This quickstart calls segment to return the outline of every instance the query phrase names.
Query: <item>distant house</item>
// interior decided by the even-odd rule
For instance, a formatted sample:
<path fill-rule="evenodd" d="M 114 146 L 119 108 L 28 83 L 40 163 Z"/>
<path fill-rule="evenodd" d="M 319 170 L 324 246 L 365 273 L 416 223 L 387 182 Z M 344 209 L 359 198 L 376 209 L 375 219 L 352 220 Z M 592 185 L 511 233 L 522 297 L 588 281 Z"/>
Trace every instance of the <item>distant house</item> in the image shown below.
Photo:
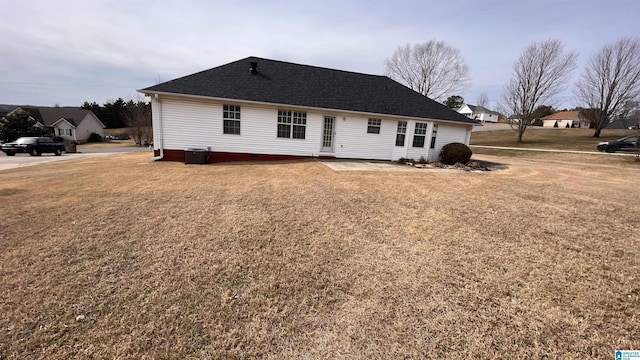
<path fill-rule="evenodd" d="M 521 115 L 517 114 L 512 114 L 514 115 L 510 115 L 507 119 L 507 122 L 510 123 L 519 123 L 521 120 Z"/>
<path fill-rule="evenodd" d="M 468 118 L 480 121 L 481 122 L 493 122 L 497 123 L 500 117 L 499 113 L 488 109 L 482 106 L 471 105 L 469 104 L 463 104 L 460 108 L 456 109 L 457 112 L 468 117 Z"/>
<path fill-rule="evenodd" d="M 606 129 L 639 129 L 640 127 L 640 119 L 618 119 L 611 122 L 603 128 Z"/>
<path fill-rule="evenodd" d="M 558 128 L 590 128 L 590 122 L 583 117 L 580 113 L 580 111 L 561 111 L 541 118 L 542 124 L 543 127 Z"/>
<path fill-rule="evenodd" d="M 441 104 L 386 77 L 291 63 L 255 57 L 250 57 L 143 89 L 138 90 L 151 98 L 155 160 L 185 161 L 185 149 L 194 148 L 209 149 L 208 162 L 252 160 L 272 160 L 303 157 L 343 158 L 391 160 L 406 158 L 437 160 L 442 146 L 454 142 L 469 144 L 472 128 L 476 123 Z"/>
<path fill-rule="evenodd" d="M 6 113 L 5 116 L 17 113 L 26 113 L 36 122 L 36 126 L 48 129 L 51 135 L 59 136 L 66 140 L 82 143 L 87 141 L 91 133 L 95 133 L 103 137 L 105 125 L 90 110 L 86 110 L 75 107 L 53 107 L 31 106 L 17 106 Z"/>

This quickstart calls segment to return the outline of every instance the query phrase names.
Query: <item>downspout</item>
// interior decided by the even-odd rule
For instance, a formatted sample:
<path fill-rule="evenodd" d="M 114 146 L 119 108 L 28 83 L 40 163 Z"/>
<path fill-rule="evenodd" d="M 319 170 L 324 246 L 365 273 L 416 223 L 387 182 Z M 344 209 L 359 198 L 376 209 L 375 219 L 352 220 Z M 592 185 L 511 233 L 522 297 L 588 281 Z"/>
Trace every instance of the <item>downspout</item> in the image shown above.
<path fill-rule="evenodd" d="M 157 161 L 162 160 L 164 156 L 163 149 L 163 135 L 162 120 L 162 116 L 161 103 L 158 94 L 155 94 L 155 98 L 157 102 L 158 106 L 157 105 L 158 114 L 157 118 L 158 120 L 159 144 L 159 155 L 152 158 L 153 161 Z"/>

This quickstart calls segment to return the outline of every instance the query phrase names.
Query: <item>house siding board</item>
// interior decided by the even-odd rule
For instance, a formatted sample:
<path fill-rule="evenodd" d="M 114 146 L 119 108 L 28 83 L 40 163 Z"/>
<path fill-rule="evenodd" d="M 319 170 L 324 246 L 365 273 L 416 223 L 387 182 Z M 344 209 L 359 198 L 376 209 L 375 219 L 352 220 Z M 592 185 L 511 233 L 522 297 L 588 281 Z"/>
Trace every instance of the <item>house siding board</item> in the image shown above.
<path fill-rule="evenodd" d="M 270 108 L 260 107 L 238 103 L 241 107 L 241 135 L 223 134 L 222 102 L 210 102 L 182 101 L 170 99 L 162 100 L 162 123 L 164 135 L 164 147 L 168 149 L 208 148 L 212 151 L 234 153 L 277 154 L 283 155 L 318 156 L 321 143 L 320 133 L 323 118 L 321 114 L 307 112 L 307 121 L 304 139 L 277 138 L 277 121 L 278 107 Z"/>
<path fill-rule="evenodd" d="M 550 128 L 556 127 L 555 125 L 557 122 L 557 127 L 560 128 L 567 128 L 567 124 L 570 128 L 573 123 L 573 120 L 567 119 L 562 119 L 564 120 L 557 119 L 559 120 L 543 120 L 543 127 L 552 127 Z"/>
<path fill-rule="evenodd" d="M 214 105 L 203 102 L 190 102 L 174 100 L 162 100 L 162 123 L 164 139 L 164 147 L 170 149 L 205 148 L 211 144 L 211 140 L 216 134 L 217 129 L 214 122 L 215 117 L 221 118 L 222 114 L 222 108 Z"/>
<path fill-rule="evenodd" d="M 156 151 L 162 148 L 169 151 L 183 151 L 188 148 L 205 148 L 223 154 L 249 154 L 315 157 L 324 156 L 343 158 L 394 160 L 404 157 L 417 159 L 424 156 L 431 160 L 436 160 L 440 148 L 445 144 L 451 142 L 468 142 L 467 130 L 469 126 L 458 126 L 439 123 L 438 137 L 436 149 L 429 149 L 433 121 L 427 120 L 422 121 L 408 120 L 405 147 L 395 147 L 398 119 L 389 119 L 381 118 L 380 134 L 367 134 L 368 117 L 340 112 L 320 112 L 316 110 L 307 111 L 305 139 L 277 138 L 277 115 L 280 108 L 302 111 L 305 109 L 251 104 L 234 101 L 183 99 L 171 97 L 158 99 L 151 98 L 154 139 L 163 139 L 154 143 Z M 241 105 L 241 135 L 223 134 L 222 104 Z M 335 116 L 334 152 L 321 152 L 324 116 Z M 416 122 L 429 123 L 424 149 L 411 147 Z M 162 123 L 158 122 L 161 115 Z"/>
<path fill-rule="evenodd" d="M 498 116 L 494 114 L 487 113 L 481 112 L 483 113 L 479 113 L 479 115 L 478 119 L 484 122 L 492 122 L 497 123 L 498 121 Z"/>
<path fill-rule="evenodd" d="M 381 126 L 379 134 L 373 134 L 367 133 L 368 122 L 368 118 L 352 116 L 341 116 L 337 122 L 336 131 L 335 156 L 339 158 L 380 159 L 391 160 L 395 143 L 397 121 L 385 119 L 381 119 Z"/>
<path fill-rule="evenodd" d="M 429 161 L 438 161 L 440 152 L 443 146 L 447 144 L 456 142 L 460 142 L 464 141 L 466 137 L 466 133 L 467 129 L 464 127 L 447 125 L 443 124 L 439 124 L 435 147 L 434 149 L 430 149 L 427 159 Z M 429 136 L 428 142 L 427 146 L 430 145 L 431 140 Z"/>
<path fill-rule="evenodd" d="M 81 140 L 77 138 L 76 137 L 77 129 L 66 121 L 61 121 L 55 125 L 55 135 L 61 137 L 66 140 L 79 141 Z M 59 129 L 71 129 L 71 136 L 65 135 L 59 135 L 60 133 Z"/>
<path fill-rule="evenodd" d="M 77 132 L 77 140 L 81 142 L 87 141 L 91 134 L 91 133 L 95 133 L 104 138 L 104 131 L 102 126 L 96 117 L 92 113 L 88 113 L 78 126 L 76 130 Z"/>
<path fill-rule="evenodd" d="M 470 118 L 473 118 L 473 112 L 469 107 L 468 105 L 464 104 L 462 107 L 457 110 L 460 114 L 464 115 Z"/>

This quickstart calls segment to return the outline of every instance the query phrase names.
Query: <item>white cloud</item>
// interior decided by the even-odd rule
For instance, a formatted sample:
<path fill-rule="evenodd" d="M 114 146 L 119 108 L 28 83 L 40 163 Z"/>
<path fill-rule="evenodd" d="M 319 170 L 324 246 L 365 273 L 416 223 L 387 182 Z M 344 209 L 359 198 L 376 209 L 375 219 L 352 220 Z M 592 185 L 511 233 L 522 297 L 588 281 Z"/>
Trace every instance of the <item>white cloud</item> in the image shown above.
<path fill-rule="evenodd" d="M 376 74 L 384 73 L 384 61 L 398 45 L 436 39 L 443 40 L 461 50 L 470 68 L 474 87 L 464 97 L 474 101 L 480 93 L 487 92 L 491 100 L 499 98 L 501 87 L 508 79 L 512 62 L 531 41 L 557 37 L 582 54 L 581 62 L 605 43 L 626 35 L 640 34 L 640 24 L 635 18 L 640 6 L 634 1 L 601 2 L 596 0 L 584 1 L 577 7 L 573 1 L 511 1 L 505 0 L 483 1 L 459 0 L 440 3 L 417 1 L 269 1 L 162 1 L 27 1 L 0 0 L 3 16 L 0 26 L 0 103 L 79 104 L 86 100 L 102 102 L 107 99 L 134 94 L 136 89 L 154 84 L 158 77 L 165 81 L 252 55 L 282 60 Z M 616 20 L 602 22 L 603 18 Z"/>

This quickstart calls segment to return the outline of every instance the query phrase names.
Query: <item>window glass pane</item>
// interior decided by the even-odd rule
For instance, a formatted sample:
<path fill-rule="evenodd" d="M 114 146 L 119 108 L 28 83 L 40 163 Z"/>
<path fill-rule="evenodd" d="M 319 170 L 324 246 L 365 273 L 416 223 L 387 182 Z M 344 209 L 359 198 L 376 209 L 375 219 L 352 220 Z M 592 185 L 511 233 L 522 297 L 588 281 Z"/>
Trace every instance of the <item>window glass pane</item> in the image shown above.
<path fill-rule="evenodd" d="M 397 133 L 400 134 L 404 134 L 406 133 L 407 123 L 406 121 L 400 121 L 398 122 Z"/>
<path fill-rule="evenodd" d="M 376 134 L 380 134 L 381 119 L 375 119 L 369 118 L 371 119 L 368 119 L 367 133 Z"/>
<path fill-rule="evenodd" d="M 396 141 L 396 146 L 404 146 L 405 142 L 405 135 L 403 134 L 397 134 Z"/>
<path fill-rule="evenodd" d="M 413 142 L 413 147 L 422 148 L 424 147 L 425 137 L 424 135 L 414 135 Z"/>
<path fill-rule="evenodd" d="M 277 137 L 284 138 L 289 138 L 291 137 L 290 133 L 291 129 L 291 125 L 278 124 L 277 133 Z"/>
<path fill-rule="evenodd" d="M 278 123 L 277 136 L 283 138 L 288 138 L 305 139 L 306 129 L 306 119 L 307 113 L 303 112 L 278 109 Z M 293 126 L 289 124 L 294 124 Z"/>
<path fill-rule="evenodd" d="M 296 124 L 302 124 L 302 125 L 306 124 L 306 112 L 293 112 L 293 123 Z"/>
<path fill-rule="evenodd" d="M 223 125 L 223 133 L 226 134 L 231 134 L 240 135 L 240 121 L 234 120 L 224 120 Z"/>
<path fill-rule="evenodd" d="M 427 129 L 428 124 L 424 123 L 416 123 L 416 125 L 414 133 L 416 135 L 426 135 Z"/>
<path fill-rule="evenodd" d="M 304 126 L 294 125 L 293 128 L 293 138 L 298 139 L 305 139 L 305 131 L 306 127 Z"/>
<path fill-rule="evenodd" d="M 240 135 L 240 106 L 238 106 L 223 104 L 223 134 L 229 134 Z"/>
<path fill-rule="evenodd" d="M 291 115 L 291 111 L 281 110 L 279 110 L 278 113 L 278 122 L 281 123 L 289 124 L 292 122 Z"/>

